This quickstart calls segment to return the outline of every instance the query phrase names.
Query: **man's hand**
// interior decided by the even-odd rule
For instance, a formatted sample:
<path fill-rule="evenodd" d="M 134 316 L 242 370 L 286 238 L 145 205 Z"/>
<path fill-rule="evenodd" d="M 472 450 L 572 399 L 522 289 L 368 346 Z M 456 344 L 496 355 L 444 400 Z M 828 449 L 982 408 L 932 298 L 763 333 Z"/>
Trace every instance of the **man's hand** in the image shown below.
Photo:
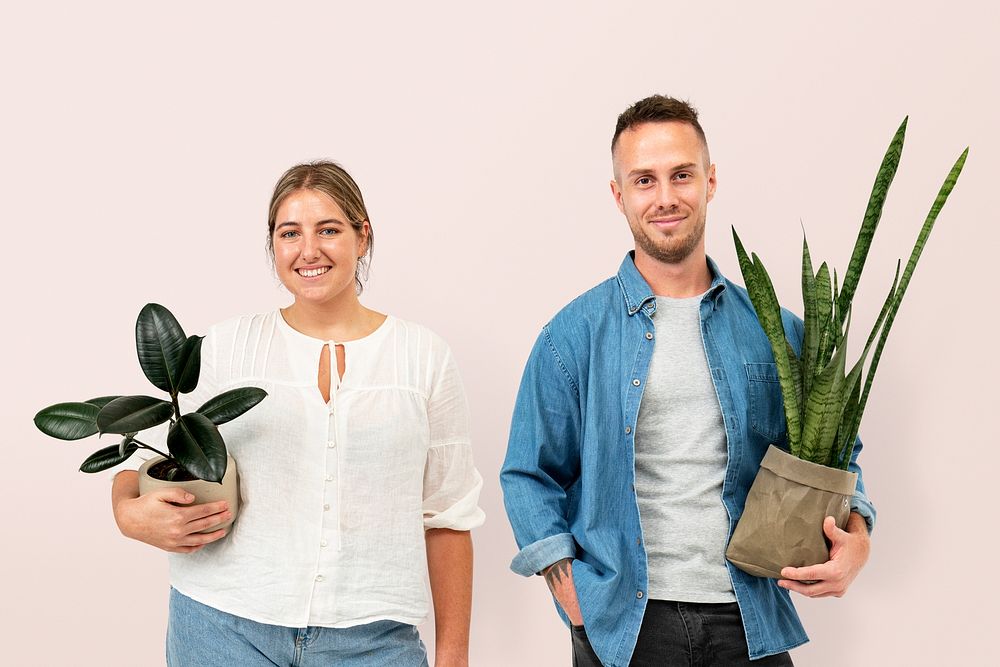
<path fill-rule="evenodd" d="M 206 534 L 198 532 L 226 522 L 232 516 L 226 501 L 192 505 L 195 496 L 178 488 L 162 489 L 139 496 L 137 474 L 133 471 L 124 471 L 115 477 L 112 493 L 113 510 L 116 521 L 123 535 L 167 551 L 181 553 L 191 553 L 225 536 L 227 531 L 223 528 Z"/>
<path fill-rule="evenodd" d="M 582 626 L 583 621 L 572 575 L 572 559 L 565 558 L 544 569 L 542 573 L 552 593 L 573 625 Z"/>
<path fill-rule="evenodd" d="M 851 513 L 847 526 L 847 532 L 838 528 L 833 517 L 829 516 L 824 519 L 823 530 L 831 544 L 830 558 L 826 563 L 803 567 L 786 567 L 781 570 L 782 579 L 777 582 L 779 586 L 809 597 L 842 597 L 869 558 L 870 540 L 864 519 L 858 513 Z M 806 581 L 813 581 L 816 583 L 803 583 Z"/>

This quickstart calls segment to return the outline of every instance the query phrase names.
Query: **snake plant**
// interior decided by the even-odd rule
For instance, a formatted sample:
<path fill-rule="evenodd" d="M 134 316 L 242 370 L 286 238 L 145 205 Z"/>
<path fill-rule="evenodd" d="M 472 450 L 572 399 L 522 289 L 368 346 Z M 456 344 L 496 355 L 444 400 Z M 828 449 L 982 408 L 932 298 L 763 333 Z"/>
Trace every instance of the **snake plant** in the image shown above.
<path fill-rule="evenodd" d="M 194 391 L 200 377 L 202 336 L 187 336 L 174 316 L 163 306 L 151 302 L 142 309 L 136 323 L 136 345 L 141 368 L 152 384 L 169 394 L 170 401 L 148 396 L 105 396 L 81 402 L 59 403 L 40 410 L 34 418 L 35 425 L 46 434 L 62 440 L 76 440 L 96 434 L 112 433 L 123 436 L 119 442 L 99 450 L 87 458 L 80 467 L 81 471 L 91 473 L 102 471 L 120 464 L 142 447 L 165 457 L 169 463 L 165 471 L 165 479 L 179 481 L 196 478 L 216 482 L 221 482 L 227 468 L 227 448 L 217 426 L 236 418 L 260 402 L 267 395 L 264 390 L 253 387 L 241 387 L 224 392 L 209 400 L 196 410 L 182 415 L 177 395 Z M 138 432 L 170 421 L 166 453 L 137 439 Z"/>
<path fill-rule="evenodd" d="M 888 147 L 877 175 L 843 283 L 839 287 L 836 270 L 831 271 L 824 261 L 815 273 L 805 235 L 803 241 L 801 278 L 804 310 L 804 333 L 800 355 L 796 354 L 784 333 L 779 304 L 770 277 L 757 254 L 748 255 L 734 227 L 733 234 L 741 271 L 758 319 L 771 344 L 784 401 L 789 452 L 797 457 L 830 467 L 846 469 L 851 460 L 861 420 L 885 343 L 915 268 L 940 211 L 956 183 L 968 155 L 967 147 L 951 169 L 932 204 L 901 276 L 898 260 L 894 280 L 859 359 L 847 370 L 846 350 L 853 298 L 878 224 L 889 187 L 895 175 L 902 152 L 907 123 L 905 117 Z M 866 372 L 864 366 L 870 352 L 871 359 Z"/>

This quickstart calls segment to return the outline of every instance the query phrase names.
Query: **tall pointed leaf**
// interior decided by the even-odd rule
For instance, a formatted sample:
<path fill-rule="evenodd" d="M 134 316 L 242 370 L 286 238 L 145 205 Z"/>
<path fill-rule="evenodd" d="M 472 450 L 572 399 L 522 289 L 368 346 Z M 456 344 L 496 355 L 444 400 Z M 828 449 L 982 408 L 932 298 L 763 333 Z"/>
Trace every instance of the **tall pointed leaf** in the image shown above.
<path fill-rule="evenodd" d="M 946 178 L 934 200 L 919 234 L 888 309 L 878 342 L 874 350 L 859 405 L 858 424 L 865 409 L 875 374 L 890 330 L 913 273 L 938 216 L 953 189 L 964 166 L 969 151 L 967 147 L 956 161 Z"/>
<path fill-rule="evenodd" d="M 97 417 L 97 425 L 101 433 L 125 434 L 131 432 L 137 432 L 160 424 L 169 420 L 173 414 L 173 407 L 170 402 L 152 397 L 139 395 L 121 397 L 110 402 L 101 409 Z"/>
<path fill-rule="evenodd" d="M 167 444 L 171 455 L 191 474 L 206 481 L 221 482 L 227 468 L 227 455 L 224 441 L 216 426 L 206 416 L 196 413 L 184 414 L 172 427 L 168 435 Z"/>
<path fill-rule="evenodd" d="M 824 261 L 820 266 L 815 279 L 815 300 L 817 313 L 816 317 L 819 323 L 818 344 L 815 356 L 813 379 L 820 374 L 829 363 L 833 353 L 835 336 L 834 332 L 833 307 L 834 301 L 831 296 L 830 272 L 827 265 Z"/>
<path fill-rule="evenodd" d="M 846 346 L 841 346 L 834 354 L 829 363 L 814 380 L 811 393 L 805 400 L 800 458 L 825 465 L 826 459 L 820 460 L 824 452 L 829 453 L 839 425 L 843 403 L 842 390 L 845 378 L 846 356 Z"/>
<path fill-rule="evenodd" d="M 789 448 L 794 456 L 799 449 L 801 433 L 801 405 L 799 401 L 800 390 L 796 385 L 781 317 L 780 307 L 769 276 L 760 259 L 754 254 L 749 258 L 734 227 L 733 229 L 734 241 L 736 245 L 739 262 L 749 294 L 759 321 L 769 341 L 775 361 L 783 398 Z"/>
<path fill-rule="evenodd" d="M 804 331 L 801 355 L 800 382 L 803 395 L 808 396 L 814 372 L 815 361 L 818 350 L 820 333 L 819 329 L 820 325 L 815 290 L 815 276 L 805 233 L 803 234 L 802 269 L 801 279 L 804 308 Z"/>
<path fill-rule="evenodd" d="M 150 303 L 141 310 L 136 323 L 136 344 L 139 361 L 145 375 L 156 387 L 173 395 L 176 394 L 180 372 L 180 358 L 187 339 L 180 325 L 170 311 L 158 304 Z"/>
<path fill-rule="evenodd" d="M 101 449 L 88 457 L 81 465 L 80 470 L 86 473 L 96 473 L 116 466 L 128 459 L 139 447 L 132 442 L 125 448 L 124 452 L 119 452 L 119 445 L 112 445 Z"/>
<path fill-rule="evenodd" d="M 64 440 L 75 440 L 84 438 L 98 433 L 97 418 L 100 409 L 91 403 L 68 402 L 56 404 L 45 408 L 36 414 L 33 421 L 37 428 L 47 435 Z"/>
<path fill-rule="evenodd" d="M 201 365 L 201 349 L 204 336 L 190 336 L 186 341 L 181 353 L 178 364 L 179 370 L 179 375 L 176 388 L 179 393 L 189 393 L 195 390 L 199 380 Z"/>
<path fill-rule="evenodd" d="M 268 395 L 265 390 L 254 387 L 243 387 L 224 392 L 206 402 L 196 412 L 205 416 L 215 425 L 220 425 L 230 421 L 241 415 L 256 405 Z"/>
<path fill-rule="evenodd" d="M 839 316 L 844 317 L 851 303 L 865 263 L 875 231 L 880 220 L 887 193 L 896 173 L 903 148 L 908 116 L 901 123 L 889 145 L 877 174 L 848 268 L 844 278 L 838 301 Z"/>

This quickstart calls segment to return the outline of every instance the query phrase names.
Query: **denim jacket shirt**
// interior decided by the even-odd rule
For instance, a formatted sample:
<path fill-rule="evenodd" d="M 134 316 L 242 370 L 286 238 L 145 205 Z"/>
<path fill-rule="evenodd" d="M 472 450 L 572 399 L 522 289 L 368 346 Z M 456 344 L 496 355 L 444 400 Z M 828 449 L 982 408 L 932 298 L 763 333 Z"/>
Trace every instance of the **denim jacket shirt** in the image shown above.
<path fill-rule="evenodd" d="M 656 299 L 628 253 L 616 275 L 577 298 L 544 326 L 529 356 L 515 405 L 507 454 L 500 474 L 505 504 L 519 548 L 510 569 L 524 576 L 534 575 L 561 558 L 573 558 L 572 573 L 588 638 L 605 665 L 626 666 L 631 658 L 644 613 L 647 590 L 647 566 L 634 483 L 634 431 L 655 340 Z M 786 429 L 781 392 L 770 344 L 758 322 L 746 290 L 728 281 L 708 258 L 713 283 L 700 304 L 702 339 L 725 425 L 728 457 L 722 500 L 729 515 L 729 537 L 741 516 L 747 495 L 769 443 L 785 446 Z M 787 592 L 772 580 L 748 575 L 726 562 L 743 621 L 751 659 L 788 650 L 808 640 Z M 857 443 L 850 469 L 860 474 L 852 506 L 872 528 L 875 512 L 866 496 L 856 459 L 862 447 Z M 801 320 L 783 309 L 782 318 L 788 337 L 799 354 L 803 332 Z"/>

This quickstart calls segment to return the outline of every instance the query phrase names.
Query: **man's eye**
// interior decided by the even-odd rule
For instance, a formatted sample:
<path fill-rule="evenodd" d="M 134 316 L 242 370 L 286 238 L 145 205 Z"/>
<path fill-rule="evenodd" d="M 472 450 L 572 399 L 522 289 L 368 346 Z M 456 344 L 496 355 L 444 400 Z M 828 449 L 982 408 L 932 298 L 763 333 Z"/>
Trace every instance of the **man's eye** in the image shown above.
<path fill-rule="evenodd" d="M 676 173 L 675 178 L 679 180 L 688 180 L 691 178 L 691 174 L 686 172 L 681 172 L 677 174 Z"/>
<path fill-rule="evenodd" d="M 648 185 L 652 183 L 652 179 L 648 177 L 640 177 L 636 182 L 637 185 L 644 186 Z"/>

